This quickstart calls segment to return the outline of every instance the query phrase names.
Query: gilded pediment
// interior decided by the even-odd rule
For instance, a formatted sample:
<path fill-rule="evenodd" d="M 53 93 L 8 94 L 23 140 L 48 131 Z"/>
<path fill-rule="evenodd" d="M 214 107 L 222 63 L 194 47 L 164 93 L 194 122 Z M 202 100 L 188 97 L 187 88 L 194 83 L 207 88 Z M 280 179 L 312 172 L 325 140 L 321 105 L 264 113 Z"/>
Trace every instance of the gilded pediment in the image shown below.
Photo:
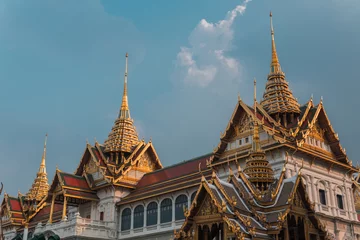
<path fill-rule="evenodd" d="M 211 198 L 209 195 L 207 195 L 202 203 L 197 215 L 200 216 L 205 216 L 218 214 L 218 210 L 216 206 L 212 203 Z"/>

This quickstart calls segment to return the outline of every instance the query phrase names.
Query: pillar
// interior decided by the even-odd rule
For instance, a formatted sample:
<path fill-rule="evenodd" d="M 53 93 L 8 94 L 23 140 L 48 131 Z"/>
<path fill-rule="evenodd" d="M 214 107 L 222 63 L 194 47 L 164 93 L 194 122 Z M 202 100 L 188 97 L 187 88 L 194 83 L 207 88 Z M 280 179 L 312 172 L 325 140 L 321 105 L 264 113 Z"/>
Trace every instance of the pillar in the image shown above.
<path fill-rule="evenodd" d="M 28 238 L 28 223 L 25 223 L 24 228 L 23 236 L 23 240 L 27 240 Z"/>
<path fill-rule="evenodd" d="M 65 221 L 67 220 L 66 217 L 67 201 L 67 197 L 64 196 L 64 202 L 63 207 L 62 220 Z"/>
<path fill-rule="evenodd" d="M 313 210 L 318 211 L 318 197 L 316 184 L 315 180 L 316 181 L 314 177 L 311 174 L 310 178 L 311 176 L 311 180 L 312 196 L 313 201 L 315 204 L 315 209 Z"/>
<path fill-rule="evenodd" d="M 174 225 L 175 227 L 175 199 L 172 199 L 172 222 Z"/>
<path fill-rule="evenodd" d="M 54 193 L 52 196 L 52 199 L 50 211 L 49 221 L 47 222 L 52 223 L 53 213 L 54 204 L 56 196 Z"/>
<path fill-rule="evenodd" d="M 145 203 L 144 212 L 144 226 L 142 227 L 146 227 L 147 225 L 147 206 Z"/>
<path fill-rule="evenodd" d="M 157 217 L 157 226 L 159 229 L 161 220 L 160 218 L 161 216 L 160 213 L 161 209 L 160 205 L 161 207 L 161 202 L 158 202 L 160 203 L 156 206 L 158 206 Z"/>
<path fill-rule="evenodd" d="M 335 190 L 332 188 L 331 183 L 328 183 L 329 186 L 328 187 L 329 192 L 330 196 L 331 206 L 330 204 L 331 208 L 331 212 L 333 216 L 337 216 L 337 212 L 336 210 L 337 206 L 336 205 L 335 194 Z"/>
<path fill-rule="evenodd" d="M 194 235 L 194 240 L 198 240 L 199 239 L 198 236 L 199 235 L 198 232 L 198 227 L 194 221 L 193 226 L 193 227 L 195 234 L 194 232 L 195 237 Z"/>

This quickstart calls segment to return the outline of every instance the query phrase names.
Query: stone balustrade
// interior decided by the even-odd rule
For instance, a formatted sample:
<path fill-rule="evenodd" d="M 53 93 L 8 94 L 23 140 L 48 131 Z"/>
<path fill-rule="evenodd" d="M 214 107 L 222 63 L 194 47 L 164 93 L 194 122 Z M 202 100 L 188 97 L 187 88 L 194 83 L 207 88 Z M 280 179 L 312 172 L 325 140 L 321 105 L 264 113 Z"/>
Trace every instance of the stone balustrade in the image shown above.
<path fill-rule="evenodd" d="M 64 238 L 76 236 L 90 237 L 100 239 L 116 239 L 116 222 L 109 222 L 82 218 L 78 212 L 72 218 L 52 224 L 48 223 L 44 225 L 40 223 L 36 226 L 34 234 L 43 233 L 47 234 L 51 233 L 59 235 L 61 239 Z"/>

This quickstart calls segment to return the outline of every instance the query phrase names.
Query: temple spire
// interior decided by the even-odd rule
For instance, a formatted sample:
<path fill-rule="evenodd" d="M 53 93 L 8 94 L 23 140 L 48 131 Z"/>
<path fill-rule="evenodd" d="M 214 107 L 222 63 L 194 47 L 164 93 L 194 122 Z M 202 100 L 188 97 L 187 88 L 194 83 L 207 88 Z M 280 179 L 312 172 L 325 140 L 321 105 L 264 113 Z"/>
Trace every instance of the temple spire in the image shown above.
<path fill-rule="evenodd" d="M 107 139 L 104 144 L 105 148 L 105 152 L 111 153 L 110 160 L 116 163 L 121 163 L 122 155 L 120 155 L 124 152 L 131 152 L 135 146 L 139 143 L 139 141 L 136 129 L 130 116 L 130 112 L 128 102 L 127 86 L 128 74 L 128 55 L 127 52 L 125 56 L 126 58 L 125 70 L 124 81 L 124 86 L 122 102 L 119 114 L 110 133 L 109 134 Z"/>
<path fill-rule="evenodd" d="M 253 152 L 259 152 L 261 149 L 260 145 L 259 132 L 259 127 L 257 119 L 257 107 L 256 90 L 256 79 L 254 79 L 254 114 L 253 129 L 253 140 L 252 144 L 253 148 L 252 147 Z"/>
<path fill-rule="evenodd" d="M 130 118 L 130 112 L 128 102 L 127 86 L 128 70 L 128 54 L 127 52 L 125 56 L 126 60 L 125 68 L 124 81 L 124 85 L 122 102 L 119 114 L 119 118 L 124 118 L 122 119 Z"/>
<path fill-rule="evenodd" d="M 40 166 L 38 173 L 45 173 L 46 175 L 46 146 L 48 134 L 46 134 L 45 137 L 44 146 L 42 158 Z"/>
<path fill-rule="evenodd" d="M 270 24 L 271 32 L 272 50 L 272 59 L 270 68 L 270 72 L 273 73 L 277 73 L 281 72 L 281 69 L 277 54 L 276 48 L 274 35 L 274 31 L 272 19 L 272 12 L 270 12 Z"/>
<path fill-rule="evenodd" d="M 253 129 L 252 148 L 249 157 L 246 161 L 246 165 L 244 171 L 244 172 L 248 177 L 249 181 L 254 184 L 254 185 L 260 192 L 264 192 L 268 189 L 270 184 L 274 182 L 274 173 L 271 166 L 266 158 L 266 153 L 261 149 L 259 130 L 259 122 L 257 118 L 257 113 L 256 84 L 256 79 L 254 79 L 254 116 L 252 120 L 253 124 Z"/>
<path fill-rule="evenodd" d="M 260 103 L 270 116 L 272 116 L 276 121 L 280 121 L 285 128 L 289 124 L 293 123 L 300 113 L 300 106 L 296 99 L 289 88 L 289 85 L 285 78 L 285 74 L 286 73 L 282 72 L 277 53 L 275 43 L 274 31 L 272 18 L 272 14 L 270 11 L 270 24 L 272 47 L 272 58 L 270 66 L 270 72 L 267 79 L 266 87 L 263 99 Z"/>
<path fill-rule="evenodd" d="M 34 200 L 40 201 L 43 197 L 47 196 L 47 194 L 49 187 L 46 170 L 46 149 L 47 137 L 47 133 L 45 136 L 44 147 L 41 161 L 40 166 L 33 184 L 26 196 L 27 199 L 31 200 L 36 199 Z"/>

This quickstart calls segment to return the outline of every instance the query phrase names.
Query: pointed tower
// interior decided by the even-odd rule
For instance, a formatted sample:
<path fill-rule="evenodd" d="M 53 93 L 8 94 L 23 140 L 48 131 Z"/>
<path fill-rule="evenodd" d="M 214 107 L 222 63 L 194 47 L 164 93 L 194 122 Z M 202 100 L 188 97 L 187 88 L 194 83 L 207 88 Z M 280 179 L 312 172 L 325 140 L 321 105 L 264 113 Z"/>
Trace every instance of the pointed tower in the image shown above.
<path fill-rule="evenodd" d="M 130 116 L 130 112 L 128 103 L 127 88 L 128 66 L 128 55 L 126 52 L 126 61 L 124 81 L 124 89 L 121 107 L 118 117 L 115 121 L 114 126 L 109 134 L 107 139 L 104 144 L 105 148 L 105 152 L 110 153 L 110 158 L 117 163 L 118 163 L 121 158 L 122 154 L 132 152 L 133 148 L 139 143 L 138 135 L 136 129 Z"/>
<path fill-rule="evenodd" d="M 292 123 L 300 114 L 300 106 L 289 88 L 289 85 L 285 78 L 285 74 L 286 73 L 282 72 L 277 53 L 275 44 L 273 24 L 272 23 L 272 14 L 270 11 L 271 40 L 272 42 L 272 58 L 270 66 L 270 72 L 267 79 L 266 87 L 261 104 L 266 111 L 275 119 L 283 124 L 283 126 L 287 127 L 288 123 Z"/>
<path fill-rule="evenodd" d="M 257 119 L 253 119 L 253 130 L 252 149 L 250 153 L 249 157 L 246 161 L 246 165 L 244 171 L 244 172 L 248 177 L 249 181 L 255 185 L 261 192 L 267 190 L 270 184 L 274 182 L 274 173 L 272 168 L 270 164 L 266 158 L 265 152 L 261 149 L 259 133 L 259 124 Z M 256 117 L 257 111 L 256 88 L 256 80 L 254 80 L 254 112 Z"/>
<path fill-rule="evenodd" d="M 49 187 L 46 170 L 46 153 L 47 133 L 45 137 L 44 148 L 41 163 L 36 177 L 32 186 L 26 196 L 27 199 L 32 200 L 40 201 L 42 198 L 48 194 Z"/>

